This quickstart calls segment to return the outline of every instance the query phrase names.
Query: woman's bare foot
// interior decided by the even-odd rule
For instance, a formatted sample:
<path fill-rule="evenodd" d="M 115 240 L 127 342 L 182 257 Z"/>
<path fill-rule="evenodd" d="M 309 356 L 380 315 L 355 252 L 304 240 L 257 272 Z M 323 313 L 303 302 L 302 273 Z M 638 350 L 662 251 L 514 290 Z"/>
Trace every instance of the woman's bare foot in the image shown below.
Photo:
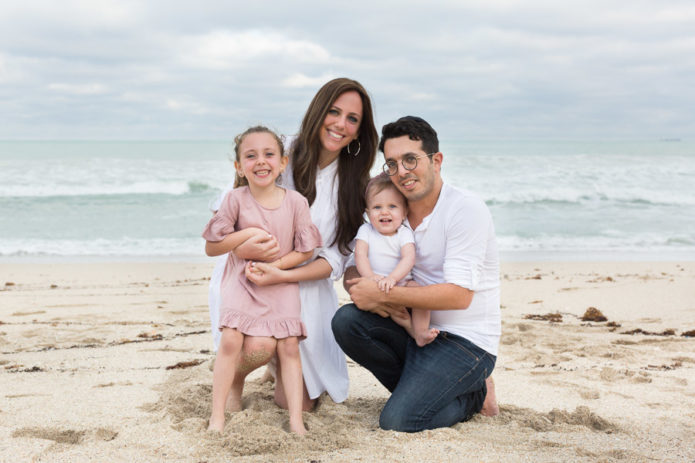
<path fill-rule="evenodd" d="M 499 414 L 499 407 L 496 398 L 494 382 L 491 376 L 486 379 L 487 392 L 480 414 L 486 416 L 491 417 L 495 416 Z"/>
<path fill-rule="evenodd" d="M 238 412 L 242 410 L 242 403 L 241 396 L 235 397 L 233 393 L 232 395 L 231 392 L 227 399 L 226 406 L 226 410 L 233 413 Z"/>
<path fill-rule="evenodd" d="M 264 372 L 263 376 L 261 377 L 260 382 L 262 384 L 268 382 L 273 383 L 275 380 L 275 378 L 270 368 L 271 367 L 267 367 Z"/>
<path fill-rule="evenodd" d="M 435 328 L 431 328 L 426 331 L 415 336 L 415 340 L 418 346 L 422 347 L 432 342 L 439 335 L 439 330 Z"/>

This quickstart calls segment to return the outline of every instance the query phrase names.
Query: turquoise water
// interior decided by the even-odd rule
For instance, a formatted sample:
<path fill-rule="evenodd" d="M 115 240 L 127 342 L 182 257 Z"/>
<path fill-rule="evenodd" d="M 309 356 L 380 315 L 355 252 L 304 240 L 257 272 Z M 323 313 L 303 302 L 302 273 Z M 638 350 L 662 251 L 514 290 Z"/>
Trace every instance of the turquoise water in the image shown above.
<path fill-rule="evenodd" d="M 442 142 L 444 157 L 443 176 L 446 182 L 478 192 L 488 204 L 494 217 L 503 259 L 544 260 L 646 259 L 695 260 L 695 144 L 688 142 L 650 141 L 477 141 L 463 142 Z M 199 234 L 211 215 L 207 204 L 231 181 L 233 172 L 228 156 L 232 149 L 231 143 L 222 141 L 112 142 L 0 142 L 0 260 L 151 259 L 198 258 L 203 256 L 203 242 Z"/>

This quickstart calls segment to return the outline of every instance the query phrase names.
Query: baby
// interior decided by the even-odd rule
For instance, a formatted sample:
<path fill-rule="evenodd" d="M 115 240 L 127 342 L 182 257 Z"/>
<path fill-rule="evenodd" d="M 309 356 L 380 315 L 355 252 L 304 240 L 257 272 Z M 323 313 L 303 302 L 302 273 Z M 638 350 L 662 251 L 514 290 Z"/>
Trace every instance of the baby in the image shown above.
<path fill-rule="evenodd" d="M 414 235 L 411 229 L 404 224 L 407 212 L 406 198 L 397 190 L 388 176 L 382 174 L 370 179 L 366 192 L 367 214 L 370 222 L 362 225 L 357 232 L 354 256 L 357 269 L 362 277 L 370 278 L 377 282 L 380 289 L 388 293 L 395 285 L 417 285 L 409 276 L 415 262 L 415 252 Z M 430 313 L 426 310 L 413 310 L 410 324 L 402 325 L 421 347 L 433 341 L 440 332 L 434 328 L 429 329 Z"/>

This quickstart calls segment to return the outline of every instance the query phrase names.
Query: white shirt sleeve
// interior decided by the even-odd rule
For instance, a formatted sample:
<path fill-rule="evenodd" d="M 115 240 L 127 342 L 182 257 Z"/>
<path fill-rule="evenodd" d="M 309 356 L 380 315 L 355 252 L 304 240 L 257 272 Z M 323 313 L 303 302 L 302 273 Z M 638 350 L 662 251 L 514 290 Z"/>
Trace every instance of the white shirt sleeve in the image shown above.
<path fill-rule="evenodd" d="M 415 239 L 413 231 L 406 225 L 402 225 L 398 230 L 399 245 L 402 249 L 402 247 L 409 243 L 415 243 Z"/>
<path fill-rule="evenodd" d="M 221 203 L 226 194 L 234 188 L 234 181 L 233 183 L 228 184 L 226 188 L 217 197 L 212 199 L 209 203 L 209 207 L 210 211 L 214 213 L 218 211 L 221 205 Z"/>
<path fill-rule="evenodd" d="M 341 253 L 338 248 L 338 244 L 337 243 L 329 247 L 324 247 L 320 249 L 318 256 L 324 258 L 332 268 L 332 271 L 330 277 L 333 281 L 339 279 L 343 274 L 347 266 L 348 259 L 352 257 L 353 253 L 351 253 L 346 256 Z M 354 240 L 351 246 L 354 247 Z"/>
<path fill-rule="evenodd" d="M 492 219 L 488 209 L 482 200 L 470 197 L 465 199 L 465 203 L 461 208 L 465 213 L 450 214 L 446 229 L 446 245 L 445 260 L 443 266 L 445 281 L 475 291 L 478 287 L 482 274 Z"/>

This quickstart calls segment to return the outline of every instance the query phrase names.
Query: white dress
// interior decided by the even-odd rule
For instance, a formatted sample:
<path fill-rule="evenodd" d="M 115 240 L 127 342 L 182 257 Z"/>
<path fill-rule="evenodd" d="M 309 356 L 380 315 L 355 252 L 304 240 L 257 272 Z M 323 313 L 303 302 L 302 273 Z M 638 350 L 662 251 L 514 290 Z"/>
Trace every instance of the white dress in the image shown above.
<path fill-rule="evenodd" d="M 337 224 L 337 207 L 338 187 L 337 168 L 338 164 L 337 160 L 318 171 L 316 181 L 316 199 L 310 208 L 312 220 L 319 230 L 325 247 L 316 249 L 312 260 L 318 257 L 324 258 L 332 268 L 331 276 L 327 279 L 300 282 L 301 318 L 307 330 L 307 338 L 299 343 L 304 381 L 310 398 L 315 399 L 326 391 L 334 402 L 339 403 L 347 399 L 349 382 L 345 355 L 336 342 L 331 329 L 331 320 L 338 308 L 337 296 L 332 282 L 342 277 L 348 258 L 340 253 L 337 245 L 327 247 L 333 242 Z M 222 255 L 218 260 L 210 280 L 209 304 L 213 336 L 216 350 L 219 343 L 218 327 L 219 323 L 219 291 L 226 255 Z M 291 161 L 282 177 L 282 186 L 294 190 Z M 220 197 L 224 197 L 230 186 Z M 219 204 L 211 204 L 212 208 Z"/>

